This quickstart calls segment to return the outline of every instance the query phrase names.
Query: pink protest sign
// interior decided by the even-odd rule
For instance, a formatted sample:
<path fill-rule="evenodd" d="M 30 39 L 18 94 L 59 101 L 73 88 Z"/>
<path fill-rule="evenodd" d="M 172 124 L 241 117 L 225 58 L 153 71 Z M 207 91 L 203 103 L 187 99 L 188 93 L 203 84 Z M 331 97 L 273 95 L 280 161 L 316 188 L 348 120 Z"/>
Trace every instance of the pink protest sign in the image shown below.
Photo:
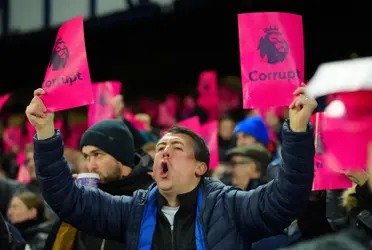
<path fill-rule="evenodd" d="M 352 185 L 352 181 L 344 174 L 336 172 L 325 163 L 324 158 L 325 151 L 323 139 L 323 133 L 321 129 L 322 125 L 322 121 L 324 118 L 324 113 L 317 113 L 311 117 L 311 121 L 314 125 L 315 143 L 314 172 L 313 191 L 320 190 L 326 190 L 339 189 L 350 188 Z"/>
<path fill-rule="evenodd" d="M 206 71 L 201 73 L 199 79 L 198 86 L 197 88 L 200 95 L 211 95 L 218 96 L 217 73 L 216 71 Z"/>
<path fill-rule="evenodd" d="M 1 110 L 6 101 L 10 98 L 10 94 L 6 94 L 6 95 L 0 97 L 0 110 Z"/>
<path fill-rule="evenodd" d="M 198 116 L 195 116 L 181 121 L 177 124 L 180 126 L 182 126 L 188 128 L 196 133 L 200 135 L 201 133 L 201 128 L 200 121 Z"/>
<path fill-rule="evenodd" d="M 197 104 L 208 112 L 208 120 L 214 120 L 218 118 L 218 111 L 219 97 L 217 81 L 217 75 L 216 71 L 206 71 L 201 73 L 199 78 L 198 87 L 199 96 L 197 100 Z"/>
<path fill-rule="evenodd" d="M 323 123 L 324 137 L 324 143 L 326 148 L 325 157 L 326 164 L 340 172 L 348 170 L 357 171 L 365 170 L 367 165 L 367 144 L 372 141 L 372 132 L 371 128 L 372 120 L 372 116 L 370 117 L 363 117 L 353 120 L 348 120 L 341 118 L 337 118 L 327 117 Z"/>
<path fill-rule="evenodd" d="M 3 138 L 4 148 L 5 152 L 13 152 L 13 149 L 16 148 L 20 149 L 21 145 L 22 133 L 22 129 L 19 127 L 8 127 L 4 129 Z"/>
<path fill-rule="evenodd" d="M 330 166 L 338 171 L 356 171 L 365 170 L 367 165 L 367 145 L 372 139 L 372 130 L 370 129 L 372 122 L 372 105 L 370 101 L 372 97 L 372 91 L 366 91 L 362 91 L 339 93 L 332 96 L 332 101 L 326 108 L 326 115 L 323 123 L 324 139 L 326 149 L 325 160 Z"/>
<path fill-rule="evenodd" d="M 243 99 L 243 109 L 277 106 L 288 106 L 293 100 L 293 92 L 300 84 L 304 79 L 304 55 L 303 32 L 302 17 L 294 14 L 273 12 L 264 12 L 260 13 L 239 14 L 238 17 L 240 53 Z"/>
<path fill-rule="evenodd" d="M 93 99 L 90 75 L 89 71 L 85 45 L 83 23 L 83 17 L 79 16 L 63 24 L 58 32 L 46 73 L 42 87 L 45 90 L 46 94 L 41 97 L 47 109 L 47 112 L 54 112 L 73 108 L 86 105 L 93 103 Z"/>
<path fill-rule="evenodd" d="M 210 160 L 209 169 L 213 169 L 219 166 L 219 159 L 218 138 L 218 121 L 215 120 L 202 125 L 201 128 L 201 132 L 202 136 L 207 144 L 210 152 Z"/>
<path fill-rule="evenodd" d="M 112 101 L 114 97 L 120 94 L 121 88 L 121 83 L 114 81 L 105 81 L 107 82 L 93 84 L 92 87 L 94 99 L 94 104 L 88 105 L 88 128 L 97 122 L 105 119 L 109 119 L 114 118 L 114 109 Z"/>

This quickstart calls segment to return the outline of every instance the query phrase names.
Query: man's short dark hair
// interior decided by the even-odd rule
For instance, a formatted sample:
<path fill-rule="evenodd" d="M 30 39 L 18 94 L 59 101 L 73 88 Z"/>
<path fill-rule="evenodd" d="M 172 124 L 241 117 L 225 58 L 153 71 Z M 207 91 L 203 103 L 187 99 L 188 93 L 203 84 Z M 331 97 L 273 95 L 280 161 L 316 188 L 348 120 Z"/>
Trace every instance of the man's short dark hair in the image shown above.
<path fill-rule="evenodd" d="M 190 136 L 192 138 L 194 147 L 195 157 L 197 161 L 205 163 L 209 169 L 210 158 L 210 154 L 209 149 L 206 143 L 203 138 L 196 133 L 189 129 L 185 127 L 179 126 L 174 126 L 167 131 L 167 133 L 176 134 L 182 134 Z"/>

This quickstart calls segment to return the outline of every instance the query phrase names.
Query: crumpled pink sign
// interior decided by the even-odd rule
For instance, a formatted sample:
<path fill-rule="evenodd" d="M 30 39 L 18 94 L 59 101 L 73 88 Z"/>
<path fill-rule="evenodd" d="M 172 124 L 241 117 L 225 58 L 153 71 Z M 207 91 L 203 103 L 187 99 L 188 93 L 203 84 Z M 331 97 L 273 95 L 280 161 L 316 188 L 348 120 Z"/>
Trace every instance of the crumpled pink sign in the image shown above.
<path fill-rule="evenodd" d="M 197 104 L 208 112 L 208 120 L 214 120 L 218 118 L 218 113 L 219 97 L 217 81 L 217 75 L 216 71 L 206 71 L 201 73 L 199 78 L 198 87 L 199 96 L 197 100 Z"/>
<path fill-rule="evenodd" d="M 320 190 L 328 190 L 350 188 L 352 185 L 352 181 L 344 174 L 336 172 L 331 168 L 324 162 L 324 156 L 325 150 L 323 140 L 323 134 L 321 129 L 322 123 L 322 119 L 324 119 L 324 113 L 317 113 L 312 116 L 311 121 L 314 126 L 315 149 L 314 166 L 314 172 L 313 191 Z"/>
<path fill-rule="evenodd" d="M 198 116 L 195 116 L 181 121 L 177 124 L 180 126 L 185 127 L 191 130 L 200 135 L 201 135 L 201 128 L 200 121 Z"/>
<path fill-rule="evenodd" d="M 240 58 L 242 82 L 243 106 L 244 109 L 277 106 L 289 106 L 293 99 L 292 93 L 304 81 L 304 50 L 302 16 L 293 14 L 273 12 L 264 12 L 260 13 L 238 14 L 238 22 L 240 53 Z"/>
<path fill-rule="evenodd" d="M 22 128 L 18 127 L 8 127 L 4 129 L 3 137 L 4 149 L 6 153 L 12 152 L 14 147 L 16 147 L 20 149 L 21 145 L 22 133 Z"/>
<path fill-rule="evenodd" d="M 45 90 L 46 94 L 40 97 L 47 109 L 47 112 L 54 112 L 82 106 L 94 103 L 90 75 L 89 71 L 84 38 L 83 17 L 79 16 L 63 24 L 58 32 L 46 73 L 42 87 Z"/>
<path fill-rule="evenodd" d="M 10 98 L 10 94 L 6 94 L 6 95 L 0 97 L 0 110 L 1 110 L 6 101 Z"/>
<path fill-rule="evenodd" d="M 66 141 L 65 142 L 66 147 L 74 149 L 78 149 L 79 147 L 80 140 L 87 128 L 87 124 L 85 123 L 77 123 L 75 124 L 70 124 L 70 134 Z"/>
<path fill-rule="evenodd" d="M 121 88 L 121 83 L 116 81 L 107 81 L 104 82 L 92 84 L 92 88 L 94 100 L 94 104 L 90 104 L 88 107 L 88 127 L 89 127 L 98 122 L 102 120 L 114 118 L 114 107 L 112 102 L 114 97 L 120 94 Z"/>
<path fill-rule="evenodd" d="M 219 163 L 219 158 L 218 137 L 218 121 L 215 120 L 204 124 L 201 127 L 201 133 L 203 138 L 208 146 L 210 153 L 210 160 L 209 169 L 213 169 L 218 167 Z"/>

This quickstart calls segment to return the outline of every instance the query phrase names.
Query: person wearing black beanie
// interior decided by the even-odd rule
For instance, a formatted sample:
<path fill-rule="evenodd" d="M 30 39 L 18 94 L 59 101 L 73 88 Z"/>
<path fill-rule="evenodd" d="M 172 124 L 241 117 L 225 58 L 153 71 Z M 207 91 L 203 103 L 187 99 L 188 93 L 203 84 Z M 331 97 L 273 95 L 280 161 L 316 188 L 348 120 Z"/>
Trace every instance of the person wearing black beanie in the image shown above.
<path fill-rule="evenodd" d="M 120 120 L 104 120 L 95 124 L 86 130 L 81 139 L 80 144 L 80 148 L 88 161 L 88 168 L 90 172 L 97 172 L 100 176 L 100 181 L 103 182 L 117 179 L 122 176 L 126 176 L 130 174 L 134 166 L 134 155 L 135 151 L 133 139 L 133 136 L 124 122 Z"/>
<path fill-rule="evenodd" d="M 87 161 L 87 167 L 90 172 L 97 173 L 100 177 L 99 189 L 112 195 L 121 195 L 132 196 L 134 192 L 139 189 L 146 189 L 154 181 L 149 173 L 152 169 L 153 162 L 151 156 L 143 152 L 136 149 L 138 142 L 135 141 L 133 134 L 136 132 L 133 127 L 129 128 L 123 120 L 116 119 L 101 121 L 88 128 L 81 138 L 80 147 Z M 86 249 L 97 250 L 108 250 L 125 249 L 125 244 L 106 240 L 88 235 L 82 232 L 77 233 L 76 229 L 69 225 L 66 230 L 66 224 L 62 224 L 60 220 L 54 225 L 45 245 L 45 250 L 59 249 L 70 250 Z M 74 244 L 63 244 L 67 242 L 74 242 Z"/>

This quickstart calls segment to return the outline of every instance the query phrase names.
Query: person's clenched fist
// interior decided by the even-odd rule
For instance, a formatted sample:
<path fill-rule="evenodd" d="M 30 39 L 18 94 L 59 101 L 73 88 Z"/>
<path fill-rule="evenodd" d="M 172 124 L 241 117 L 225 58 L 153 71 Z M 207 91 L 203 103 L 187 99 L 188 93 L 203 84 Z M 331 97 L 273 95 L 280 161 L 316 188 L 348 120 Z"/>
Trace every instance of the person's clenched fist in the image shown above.
<path fill-rule="evenodd" d="M 306 96 L 305 93 L 305 86 L 303 83 L 301 88 L 300 86 L 293 94 L 296 96 L 292 104 L 288 107 L 290 108 L 289 113 L 289 117 L 290 127 L 292 131 L 297 132 L 305 132 L 311 116 L 313 112 L 317 107 L 318 105 L 315 99 L 311 97 Z"/>
<path fill-rule="evenodd" d="M 38 139 L 41 140 L 49 138 L 54 135 L 54 118 L 52 113 L 46 113 L 46 108 L 39 96 L 45 94 L 45 91 L 40 88 L 34 91 L 34 96 L 30 103 L 27 107 L 25 112 L 27 117 L 29 121 L 35 129 L 37 134 Z"/>

